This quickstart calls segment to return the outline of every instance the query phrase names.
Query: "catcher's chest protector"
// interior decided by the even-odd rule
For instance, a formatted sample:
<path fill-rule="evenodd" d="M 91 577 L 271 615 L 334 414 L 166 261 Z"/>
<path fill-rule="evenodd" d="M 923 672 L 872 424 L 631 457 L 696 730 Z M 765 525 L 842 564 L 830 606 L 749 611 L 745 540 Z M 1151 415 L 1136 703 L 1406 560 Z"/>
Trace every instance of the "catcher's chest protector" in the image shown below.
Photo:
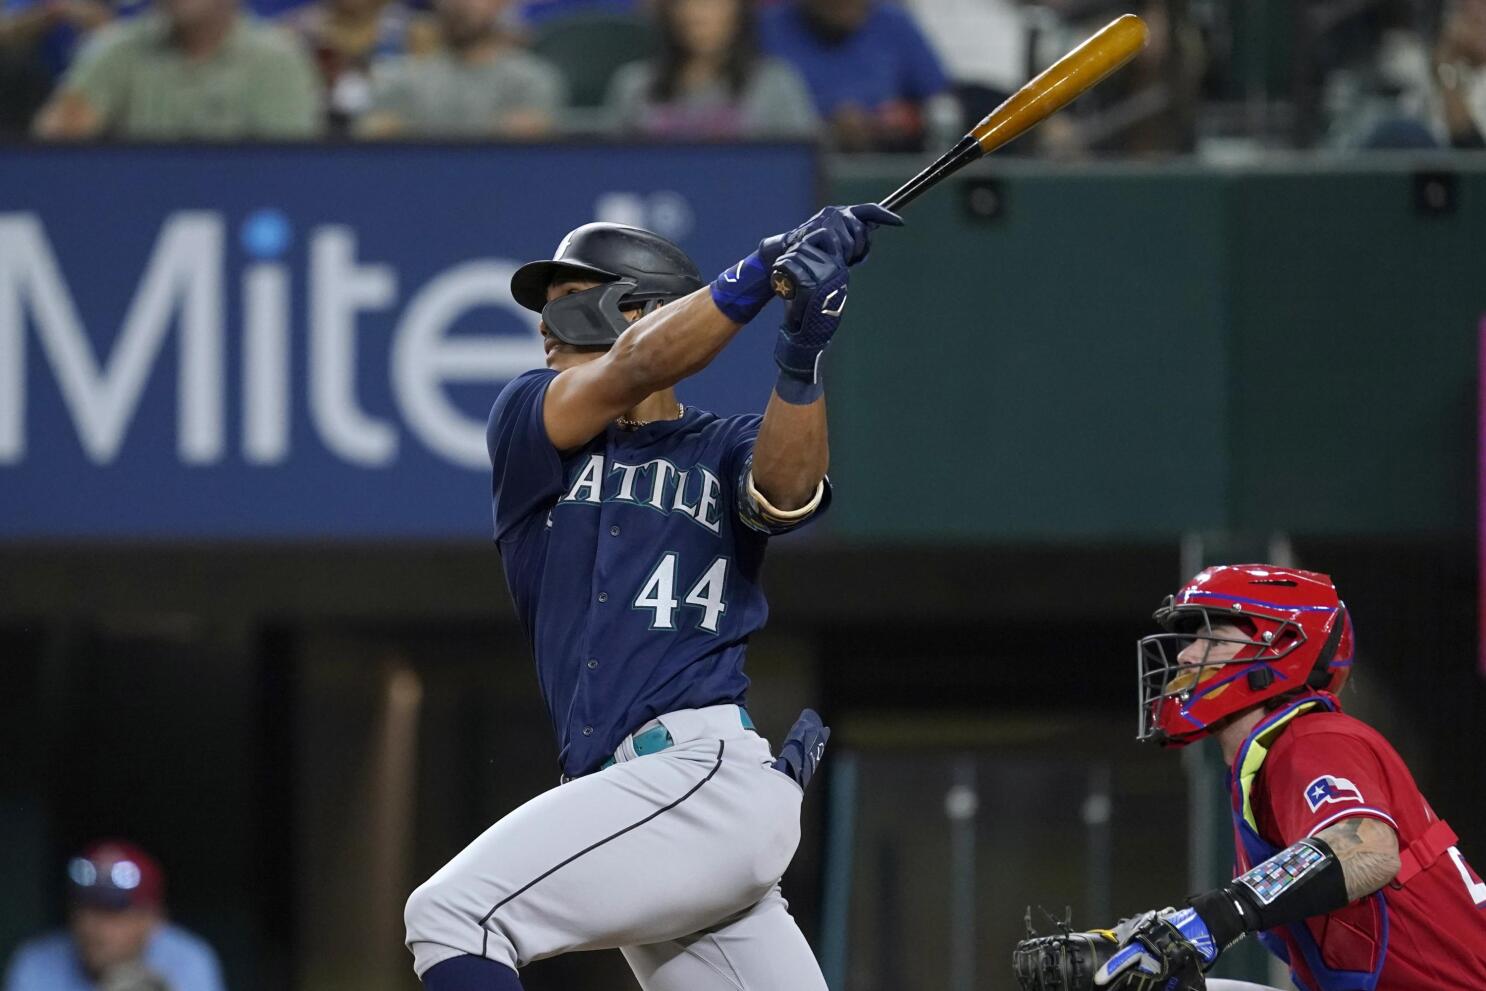
<path fill-rule="evenodd" d="M 1367 939 L 1368 947 L 1358 947 L 1358 958 L 1370 958 L 1367 970 L 1338 970 L 1325 966 L 1321 947 L 1305 922 L 1257 934 L 1267 949 L 1289 966 L 1292 980 L 1303 991 L 1373 991 L 1380 977 L 1386 953 L 1387 906 L 1381 891 L 1341 911 L 1363 914 L 1369 924 L 1355 935 L 1382 932 L 1384 941 L 1381 947 Z M 1231 774 L 1232 805 L 1239 873 L 1267 860 L 1284 849 L 1265 840 L 1256 829 L 1251 803 L 1253 786 L 1271 744 L 1294 718 L 1318 708 L 1335 711 L 1337 707 L 1328 698 L 1309 697 L 1262 720 L 1238 751 Z M 1298 967 L 1297 954 L 1305 965 Z"/>

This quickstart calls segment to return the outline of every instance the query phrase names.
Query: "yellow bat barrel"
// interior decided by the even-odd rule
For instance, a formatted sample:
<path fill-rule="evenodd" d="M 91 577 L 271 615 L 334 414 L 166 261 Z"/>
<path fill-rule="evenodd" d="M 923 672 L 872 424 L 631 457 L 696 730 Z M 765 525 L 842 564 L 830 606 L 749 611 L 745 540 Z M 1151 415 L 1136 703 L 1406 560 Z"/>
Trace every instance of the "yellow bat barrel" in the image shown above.
<path fill-rule="evenodd" d="M 1148 28 L 1141 18 L 1133 14 L 1124 14 L 1110 23 L 1025 85 L 989 114 L 970 131 L 984 153 L 988 153 L 1016 138 L 1067 104 L 1134 57 L 1147 44 Z"/>

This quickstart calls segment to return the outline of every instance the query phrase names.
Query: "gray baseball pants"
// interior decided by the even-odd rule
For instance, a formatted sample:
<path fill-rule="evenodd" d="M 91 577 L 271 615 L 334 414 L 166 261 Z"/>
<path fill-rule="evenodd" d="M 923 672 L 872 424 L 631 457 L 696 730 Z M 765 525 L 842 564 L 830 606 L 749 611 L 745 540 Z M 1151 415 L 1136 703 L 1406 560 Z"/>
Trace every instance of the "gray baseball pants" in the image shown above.
<path fill-rule="evenodd" d="M 778 882 L 798 846 L 801 791 L 793 779 L 773 769 L 768 741 L 742 726 L 736 705 L 673 712 L 659 718 L 676 744 L 665 751 L 637 758 L 628 740 L 618 749 L 615 765 L 543 793 L 502 818 L 411 894 L 405 909 L 407 941 L 420 976 L 439 962 L 465 953 L 482 956 L 517 969 L 533 961 L 572 951 L 620 948 L 645 991 L 826 991 L 821 971 L 779 891 Z"/>

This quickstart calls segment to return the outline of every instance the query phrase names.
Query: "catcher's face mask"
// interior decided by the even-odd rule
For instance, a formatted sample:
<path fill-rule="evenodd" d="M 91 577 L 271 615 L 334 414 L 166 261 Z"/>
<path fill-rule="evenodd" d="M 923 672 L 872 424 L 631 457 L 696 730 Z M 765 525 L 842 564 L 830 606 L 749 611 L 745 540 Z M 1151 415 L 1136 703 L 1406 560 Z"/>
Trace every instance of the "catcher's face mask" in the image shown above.
<path fill-rule="evenodd" d="M 1169 632 L 1147 636 L 1138 642 L 1139 712 L 1139 740 L 1154 740 L 1168 746 L 1181 746 L 1207 735 L 1219 721 L 1276 693 L 1277 680 L 1284 678 L 1271 665 L 1304 642 L 1304 633 L 1296 624 L 1253 617 L 1233 617 L 1198 606 L 1176 606 L 1170 596 L 1154 616 Z"/>

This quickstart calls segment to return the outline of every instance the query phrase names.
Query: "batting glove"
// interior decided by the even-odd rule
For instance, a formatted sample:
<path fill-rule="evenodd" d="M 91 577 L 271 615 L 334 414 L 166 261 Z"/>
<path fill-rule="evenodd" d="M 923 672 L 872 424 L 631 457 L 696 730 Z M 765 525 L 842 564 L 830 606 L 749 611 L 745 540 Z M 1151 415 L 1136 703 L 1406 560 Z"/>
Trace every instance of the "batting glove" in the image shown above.
<path fill-rule="evenodd" d="M 776 266 L 789 272 L 796 286 L 795 295 L 787 302 L 785 319 L 776 342 L 775 359 L 780 371 L 775 390 L 782 400 L 793 404 L 808 405 L 824 394 L 819 361 L 840 324 L 846 305 L 849 279 L 847 263 L 833 234 L 828 231 L 817 231 L 780 257 Z"/>
<path fill-rule="evenodd" d="M 824 754 L 825 747 L 831 733 L 814 710 L 806 708 L 802 712 L 780 748 L 778 757 L 773 764 L 773 768 L 793 778 L 803 790 L 810 782 Z"/>
<path fill-rule="evenodd" d="M 847 265 L 854 265 L 865 259 L 870 250 L 870 234 L 878 225 L 901 226 L 903 222 L 898 215 L 876 204 L 867 203 L 848 207 L 838 206 L 827 207 L 793 230 L 766 238 L 760 242 L 757 250 L 720 274 L 711 285 L 712 298 L 719 309 L 735 323 L 749 323 L 775 296 L 770 277 L 776 262 L 787 252 L 816 232 L 827 231 L 832 234 Z"/>
<path fill-rule="evenodd" d="M 833 234 L 848 265 L 856 265 L 867 257 L 870 250 L 870 233 L 878 226 L 903 226 L 903 218 L 878 204 L 868 203 L 846 207 L 840 206 L 828 206 L 792 231 L 765 239 L 760 243 L 758 253 L 762 261 L 770 268 L 786 252 L 817 231 L 826 230 Z"/>

